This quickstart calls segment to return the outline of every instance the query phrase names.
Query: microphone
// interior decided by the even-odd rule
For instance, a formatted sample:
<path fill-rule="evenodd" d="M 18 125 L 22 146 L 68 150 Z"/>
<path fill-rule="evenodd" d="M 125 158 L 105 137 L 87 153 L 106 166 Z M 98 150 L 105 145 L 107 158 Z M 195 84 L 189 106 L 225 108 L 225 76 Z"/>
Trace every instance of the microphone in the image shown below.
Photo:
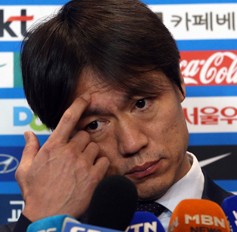
<path fill-rule="evenodd" d="M 139 211 L 135 212 L 134 216 L 130 224 L 125 231 L 126 232 L 165 232 L 164 228 L 161 223 L 155 215 L 149 212 L 142 211 Z"/>
<path fill-rule="evenodd" d="M 65 222 L 61 231 L 62 232 L 79 232 L 83 231 L 94 232 L 123 232 L 119 230 L 116 230 L 108 228 L 101 227 L 85 224 L 81 224 L 77 221 L 71 220 L 71 218 L 66 218 Z"/>
<path fill-rule="evenodd" d="M 27 232 L 77 232 L 81 231 L 100 232 L 114 232 L 123 231 L 126 229 L 130 222 L 136 209 L 137 197 L 138 199 L 137 192 L 135 185 L 128 179 L 122 176 L 115 175 L 104 178 L 98 185 L 95 190 L 93 195 L 85 217 L 86 221 L 82 221 L 83 224 L 71 217 L 65 214 L 48 217 L 34 222 L 28 227 Z"/>
<path fill-rule="evenodd" d="M 81 224 L 80 222 L 73 218 L 65 214 L 63 215 L 58 215 L 44 218 L 30 224 L 27 229 L 27 232 L 80 232 L 84 231 L 93 232 L 122 232 L 122 231 L 105 228 L 101 227 L 93 226 L 86 224 Z"/>
<path fill-rule="evenodd" d="M 233 196 L 232 196 L 225 198 L 221 206 L 223 210 L 226 215 L 230 225 L 231 229 L 232 232 L 237 232 L 237 196 L 235 195 Z"/>
<path fill-rule="evenodd" d="M 169 223 L 168 232 L 183 232 L 187 231 L 198 232 L 210 231 L 215 232 L 230 232 L 229 224 L 222 208 L 216 203 L 209 200 L 203 199 L 187 199 L 181 201 L 176 207 L 173 212 Z"/>
<path fill-rule="evenodd" d="M 61 232 L 61 229 L 63 226 L 64 221 L 67 216 L 68 215 L 57 215 L 55 216 L 47 217 L 36 221 L 30 224 L 27 229 L 27 232 L 44 232 L 48 231 L 57 232 Z"/>
<path fill-rule="evenodd" d="M 96 188 L 86 214 L 85 217 L 86 221 L 84 222 L 87 224 L 94 225 L 102 227 L 110 228 L 124 231 L 127 227 L 132 219 L 136 208 L 138 197 L 137 191 L 135 185 L 128 179 L 122 176 L 116 175 L 105 177 Z"/>

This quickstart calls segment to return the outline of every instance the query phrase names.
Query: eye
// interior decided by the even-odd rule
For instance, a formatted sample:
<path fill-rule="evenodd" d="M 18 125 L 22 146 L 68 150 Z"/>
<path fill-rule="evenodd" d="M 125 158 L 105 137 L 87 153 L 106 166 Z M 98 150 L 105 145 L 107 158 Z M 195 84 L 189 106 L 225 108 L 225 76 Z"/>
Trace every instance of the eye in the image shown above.
<path fill-rule="evenodd" d="M 103 129 L 108 122 L 103 120 L 97 120 L 90 122 L 85 128 L 85 130 L 91 133 L 96 132 L 103 130 Z"/>
<path fill-rule="evenodd" d="M 147 103 L 147 99 L 144 98 L 142 99 L 137 100 L 135 104 L 136 108 L 142 109 L 146 108 L 148 104 Z"/>
<path fill-rule="evenodd" d="M 91 122 L 91 123 L 87 125 L 86 129 L 89 130 L 96 130 L 99 126 L 99 125 L 98 121 L 95 121 Z"/>

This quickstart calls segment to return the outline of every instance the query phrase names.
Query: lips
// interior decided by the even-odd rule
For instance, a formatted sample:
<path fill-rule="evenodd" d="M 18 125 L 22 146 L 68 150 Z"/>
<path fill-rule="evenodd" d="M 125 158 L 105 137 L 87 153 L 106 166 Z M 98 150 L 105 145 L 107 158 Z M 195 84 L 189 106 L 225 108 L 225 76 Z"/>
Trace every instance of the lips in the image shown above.
<path fill-rule="evenodd" d="M 150 162 L 143 164 L 145 165 L 137 166 L 133 167 L 130 171 L 126 173 L 127 176 L 133 179 L 141 179 L 152 174 L 156 171 L 158 167 L 158 163 L 161 161 L 159 159 L 158 161 Z"/>

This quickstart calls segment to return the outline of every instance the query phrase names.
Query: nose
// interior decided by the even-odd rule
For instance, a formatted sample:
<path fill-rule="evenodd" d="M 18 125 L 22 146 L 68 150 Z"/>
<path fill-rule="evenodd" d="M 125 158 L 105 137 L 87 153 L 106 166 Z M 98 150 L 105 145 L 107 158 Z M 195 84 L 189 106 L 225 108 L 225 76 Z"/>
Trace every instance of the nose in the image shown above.
<path fill-rule="evenodd" d="M 141 124 L 131 119 L 126 119 L 119 123 L 118 129 L 117 132 L 118 144 L 120 152 L 122 155 L 127 157 L 130 156 L 137 154 L 139 151 L 147 146 L 148 140 L 147 136 L 144 131 L 144 129 Z"/>

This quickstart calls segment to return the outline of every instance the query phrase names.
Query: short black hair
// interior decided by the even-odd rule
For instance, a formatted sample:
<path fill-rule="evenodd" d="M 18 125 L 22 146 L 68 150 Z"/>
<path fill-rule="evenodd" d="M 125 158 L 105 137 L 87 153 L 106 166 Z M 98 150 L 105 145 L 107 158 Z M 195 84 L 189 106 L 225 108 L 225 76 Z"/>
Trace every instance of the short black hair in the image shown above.
<path fill-rule="evenodd" d="M 141 91 L 149 92 L 150 82 L 143 79 L 142 75 L 146 72 L 154 70 L 161 72 L 174 84 L 182 91 L 179 64 L 180 55 L 175 42 L 171 34 L 156 14 L 149 9 L 146 5 L 137 0 L 72 0 L 67 3 L 60 9 L 58 13 L 45 22 L 43 22 L 28 32 L 23 42 L 21 53 L 21 62 L 23 83 L 26 99 L 34 112 L 48 128 L 54 129 L 57 125 L 64 111 L 71 103 L 75 94 L 75 90 L 82 70 L 88 67 L 100 75 L 103 81 L 107 82 L 115 88 L 123 88 L 128 92 L 130 87 L 134 93 Z"/>

